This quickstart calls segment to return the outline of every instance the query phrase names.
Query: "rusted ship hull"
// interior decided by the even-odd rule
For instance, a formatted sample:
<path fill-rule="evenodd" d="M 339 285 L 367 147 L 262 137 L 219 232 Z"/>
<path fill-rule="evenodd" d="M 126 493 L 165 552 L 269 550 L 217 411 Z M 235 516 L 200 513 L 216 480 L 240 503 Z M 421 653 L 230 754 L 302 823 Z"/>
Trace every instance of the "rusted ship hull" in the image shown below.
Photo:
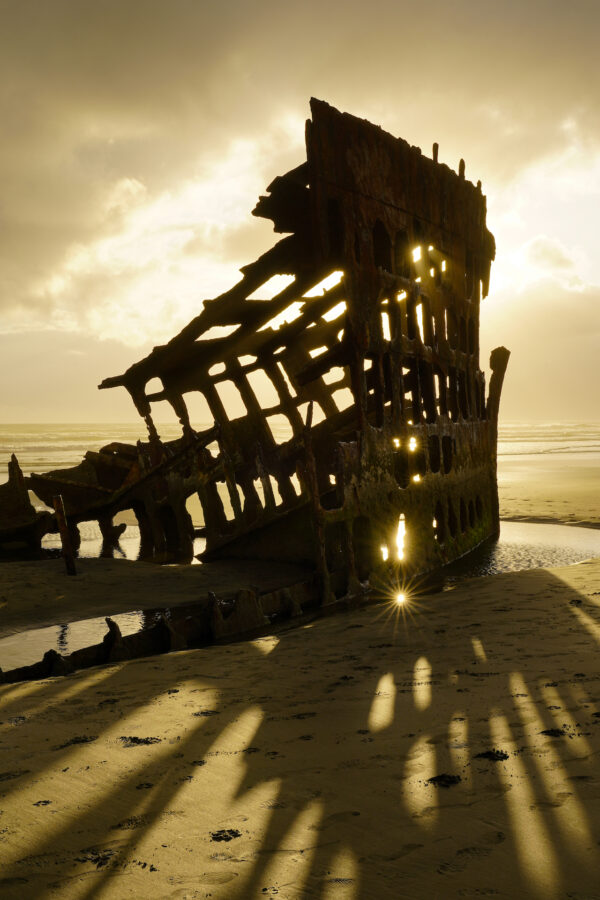
<path fill-rule="evenodd" d="M 479 363 L 479 305 L 488 288 L 495 241 L 486 227 L 486 204 L 480 188 L 465 180 L 462 160 L 458 174 L 418 150 L 372 125 L 313 100 L 307 130 L 307 161 L 273 182 L 253 213 L 273 220 L 275 231 L 289 234 L 242 272 L 244 278 L 228 292 L 204 304 L 201 312 L 180 334 L 117 377 L 104 380 L 102 388 L 125 386 L 146 423 L 151 445 L 160 446 L 151 403 L 167 399 L 181 421 L 183 440 L 197 440 L 186 401 L 201 396 L 216 423 L 216 442 L 198 462 L 198 493 L 205 519 L 206 558 L 229 555 L 311 560 L 322 576 L 325 595 L 342 593 L 387 563 L 407 576 L 445 565 L 498 531 L 496 456 L 498 404 L 509 352 L 499 347 L 491 356 L 492 377 L 488 397 Z M 288 283 L 269 300 L 257 299 L 275 276 L 287 276 Z M 245 414 L 235 418 L 227 408 L 224 389 L 237 395 Z M 284 419 L 294 437 L 278 441 L 276 421 Z"/>
<path fill-rule="evenodd" d="M 479 306 L 488 289 L 495 242 L 486 225 L 486 203 L 480 187 L 466 181 L 462 160 L 457 174 L 434 159 L 376 127 L 313 99 L 306 133 L 307 159 L 299 167 L 274 180 L 253 213 L 273 220 L 275 232 L 287 235 L 242 272 L 242 278 L 229 292 L 203 303 L 200 313 L 181 333 L 118 376 L 105 379 L 100 388 L 126 387 L 148 430 L 148 441 L 133 448 L 115 445 L 87 460 L 96 474 L 77 487 L 64 471 L 37 482 L 48 493 L 62 479 L 72 523 L 96 517 L 109 537 L 115 513 L 132 508 L 140 523 L 144 556 L 160 561 L 191 556 L 193 529 L 185 502 L 197 494 L 204 520 L 205 559 L 247 557 L 309 562 L 320 575 L 324 600 L 350 592 L 367 580 L 404 579 L 442 567 L 499 531 L 496 471 L 497 420 L 502 381 L 509 354 L 503 347 L 492 352 L 489 392 L 479 365 Z M 182 425 L 180 441 L 162 443 L 152 413 L 153 402 L 168 400 Z M 199 432 L 190 411 L 199 399 L 215 426 Z M 276 277 L 281 282 L 273 297 L 260 299 Z"/>

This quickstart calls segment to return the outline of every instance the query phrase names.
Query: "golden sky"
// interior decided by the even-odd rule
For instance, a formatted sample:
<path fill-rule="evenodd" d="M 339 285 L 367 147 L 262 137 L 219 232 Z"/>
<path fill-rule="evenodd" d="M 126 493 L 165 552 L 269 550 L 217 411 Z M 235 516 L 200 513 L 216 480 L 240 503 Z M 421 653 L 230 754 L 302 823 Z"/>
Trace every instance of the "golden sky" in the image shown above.
<path fill-rule="evenodd" d="M 600 276 L 596 265 L 600 200 L 600 83 L 596 67 L 600 11 L 598 0 L 573 0 L 568 4 L 538 0 L 432 0 L 427 4 L 382 1 L 214 2 L 185 0 L 0 0 L 0 422 L 136 421 L 136 413 L 124 390 L 96 391 L 102 377 L 115 374 L 170 337 L 199 312 L 202 299 L 216 295 L 238 280 L 237 269 L 276 242 L 269 223 L 249 214 L 270 181 L 304 159 L 304 126 L 311 94 L 380 125 L 430 154 L 433 141 L 440 142 L 439 160 L 456 169 L 462 156 L 471 181 L 481 180 L 488 199 L 488 224 L 498 242 L 490 293 L 482 308 L 482 368 L 492 347 L 503 343 L 512 350 L 501 410 L 504 421 L 600 421 Z"/>

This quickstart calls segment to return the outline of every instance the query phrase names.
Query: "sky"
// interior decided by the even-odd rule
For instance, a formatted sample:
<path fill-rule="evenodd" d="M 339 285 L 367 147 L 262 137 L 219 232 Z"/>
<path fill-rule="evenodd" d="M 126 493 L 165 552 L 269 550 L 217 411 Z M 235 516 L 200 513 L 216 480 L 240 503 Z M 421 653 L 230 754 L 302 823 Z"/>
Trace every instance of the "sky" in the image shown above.
<path fill-rule="evenodd" d="M 488 225 L 498 243 L 490 290 L 481 312 L 482 367 L 486 369 L 491 348 L 503 344 L 512 351 L 501 406 L 501 419 L 513 422 L 600 421 L 600 274 L 596 263 L 600 201 L 600 87 L 595 64 L 600 21 L 598 0 L 573 0 L 568 4 L 538 0 L 431 0 L 427 5 L 393 0 L 208 2 L 185 0 L 0 0 L 0 422 L 136 422 L 137 415 L 125 390 L 97 391 L 101 378 L 119 373 L 177 332 L 201 309 L 202 300 L 224 291 L 239 279 L 238 269 L 276 242 L 270 222 L 249 215 L 271 179 L 304 160 L 304 124 L 311 95 L 378 124 L 430 154 L 433 141 L 440 143 L 439 159 L 455 169 L 464 157 L 467 179 L 481 180 L 488 199 Z"/>

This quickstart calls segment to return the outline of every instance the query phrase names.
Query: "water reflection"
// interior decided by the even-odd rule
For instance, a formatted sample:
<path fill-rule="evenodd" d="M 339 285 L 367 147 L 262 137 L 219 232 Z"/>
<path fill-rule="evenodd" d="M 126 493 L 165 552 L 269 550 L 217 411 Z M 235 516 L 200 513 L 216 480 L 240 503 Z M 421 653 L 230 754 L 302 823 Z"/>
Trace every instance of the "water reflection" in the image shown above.
<path fill-rule="evenodd" d="M 128 524 L 126 530 L 122 531 L 117 540 L 113 543 L 104 542 L 99 526 L 95 521 L 81 522 L 78 526 L 81 542 L 77 556 L 81 558 L 94 558 L 103 557 L 136 560 L 140 559 L 141 543 L 139 527 L 133 524 Z M 59 534 L 46 534 L 42 540 L 42 550 L 52 554 L 61 553 L 61 543 Z M 197 557 L 205 548 L 205 538 L 195 538 L 193 549 L 194 557 L 190 562 L 194 564 L 198 563 Z"/>
<path fill-rule="evenodd" d="M 506 521 L 502 521 L 500 539 L 488 541 L 465 558 L 446 567 L 446 583 L 450 585 L 463 579 L 534 568 L 549 568 L 575 564 L 591 557 L 600 555 L 600 529 L 595 529 L 562 525 Z"/>
<path fill-rule="evenodd" d="M 105 617 L 96 617 L 61 625 L 29 630 L 0 639 L 0 668 L 5 671 L 21 666 L 34 664 L 39 661 L 47 650 L 54 649 L 63 655 L 101 642 L 107 630 Z M 111 617 L 119 626 L 123 635 L 135 633 L 144 627 L 145 614 L 139 611 L 115 615 Z M 147 614 L 146 627 L 154 623 L 150 619 L 150 614 Z"/>

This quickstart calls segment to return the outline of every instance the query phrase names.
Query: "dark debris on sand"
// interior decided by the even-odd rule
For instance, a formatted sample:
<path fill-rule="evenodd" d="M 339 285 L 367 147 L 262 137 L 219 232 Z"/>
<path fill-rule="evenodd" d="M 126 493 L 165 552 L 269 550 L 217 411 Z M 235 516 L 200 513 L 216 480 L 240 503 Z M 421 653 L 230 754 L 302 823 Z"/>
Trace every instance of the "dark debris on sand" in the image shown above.
<path fill-rule="evenodd" d="M 427 779 L 426 783 L 438 787 L 448 788 L 457 784 L 462 780 L 460 775 L 454 775 L 446 773 L 443 773 Z"/>
<path fill-rule="evenodd" d="M 82 863 L 90 862 L 95 865 L 97 869 L 105 867 L 115 854 L 115 850 L 111 849 L 106 849 L 90 848 L 81 851 L 81 855 L 76 857 L 76 861 Z"/>
<path fill-rule="evenodd" d="M 155 737 L 120 736 L 119 739 L 123 744 L 124 747 L 130 747 L 151 745 L 161 742 L 161 738 Z"/>
<path fill-rule="evenodd" d="M 217 842 L 228 842 L 235 838 L 241 837 L 241 832 L 235 829 L 222 829 L 215 832 L 211 833 L 211 840 Z"/>
<path fill-rule="evenodd" d="M 509 758 L 507 753 L 505 751 L 493 748 L 493 749 L 482 752 L 475 755 L 475 758 L 489 760 L 494 762 L 499 761 L 507 760 Z"/>

